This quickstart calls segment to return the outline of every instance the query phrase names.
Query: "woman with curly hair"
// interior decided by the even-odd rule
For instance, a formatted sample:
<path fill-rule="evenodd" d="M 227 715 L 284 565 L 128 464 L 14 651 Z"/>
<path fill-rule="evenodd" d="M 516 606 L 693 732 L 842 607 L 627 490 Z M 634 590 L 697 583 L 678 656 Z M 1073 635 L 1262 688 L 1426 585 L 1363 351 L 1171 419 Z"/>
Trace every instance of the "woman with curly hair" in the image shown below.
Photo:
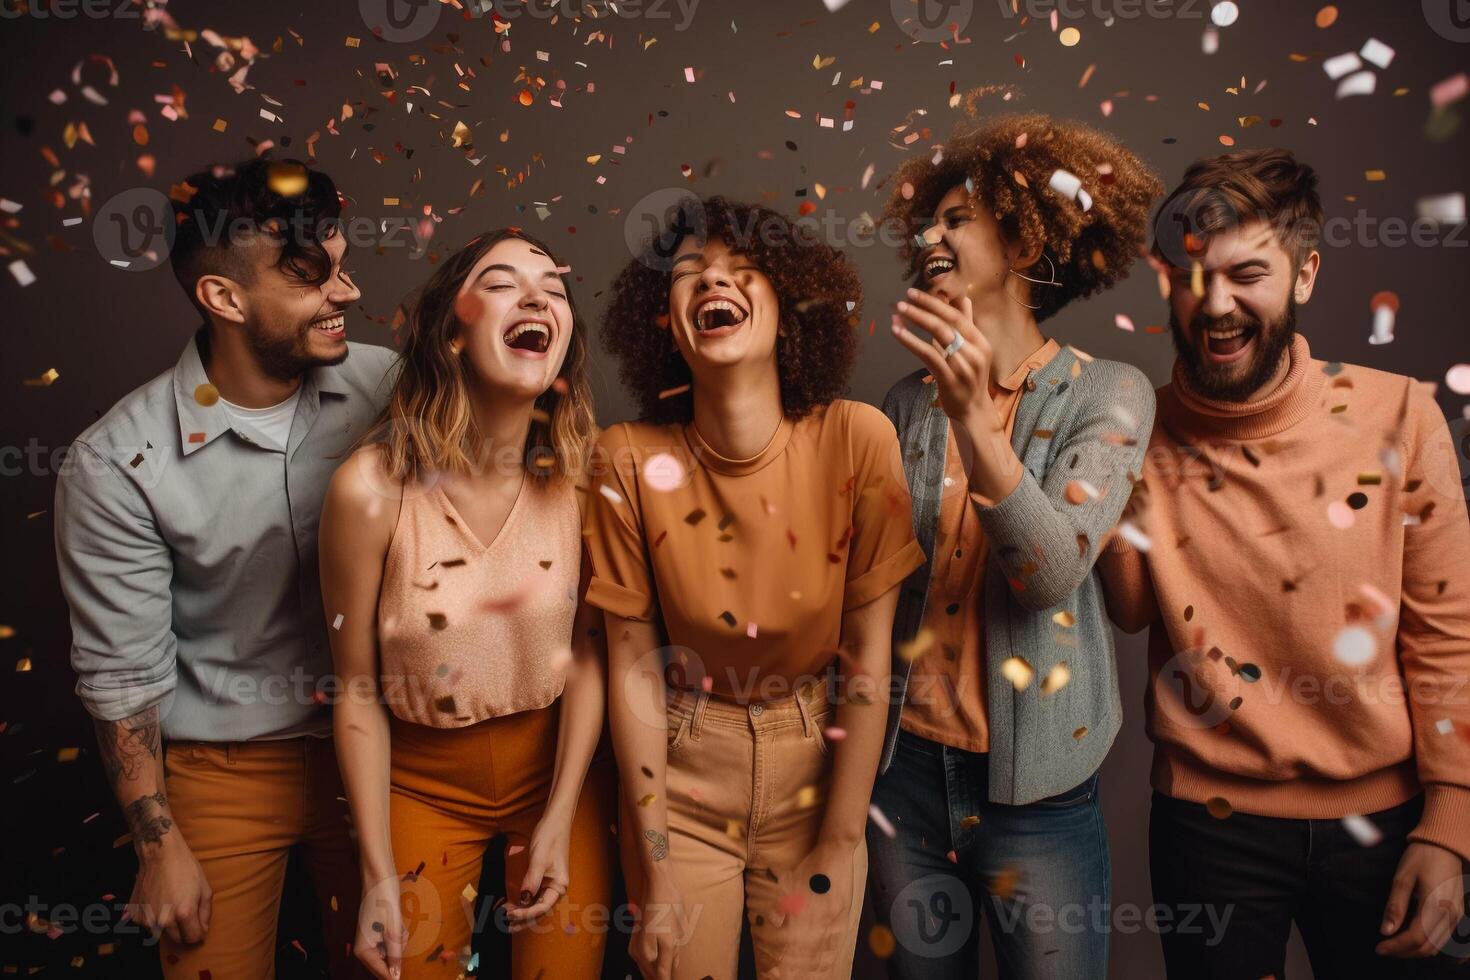
<path fill-rule="evenodd" d="M 883 406 L 899 433 L 914 508 L 913 523 L 928 560 L 903 586 L 895 623 L 894 700 L 874 801 L 893 831 L 868 830 L 876 913 L 898 939 L 889 970 L 897 978 L 977 976 L 980 906 L 989 922 L 1003 977 L 1102 978 L 1107 970 L 1109 859 L 1096 773 L 1119 727 L 1121 715 L 1111 637 L 1093 564 L 1129 497 L 1131 474 L 1141 463 L 1153 417 L 1152 387 L 1136 368 L 1087 356 L 1044 336 L 1038 325 L 1071 302 L 1117 283 L 1140 253 L 1159 181 L 1142 162 L 1108 136 L 1033 113 L 958 128 L 936 163 L 929 153 L 910 159 L 896 172 L 884 219 L 922 230 L 903 251 L 913 286 L 897 306 L 892 333 L 924 366 L 892 387 Z M 1055 926 L 1043 931 L 1017 918 L 1041 906 Z"/>
<path fill-rule="evenodd" d="M 321 579 L 336 669 L 347 690 L 333 710 L 338 752 L 361 853 L 363 896 L 355 954 L 377 978 L 463 977 L 471 955 L 473 895 L 489 840 L 504 836 L 511 968 L 489 973 L 524 980 L 540 977 L 596 977 L 601 970 L 606 930 L 586 916 L 611 901 L 615 775 L 604 743 L 605 676 L 597 611 L 577 601 L 585 580 L 578 491 L 595 425 L 586 370 L 586 337 L 558 263 L 545 244 L 510 227 L 481 236 L 445 260 L 422 288 L 409 318 L 401 372 L 371 441 L 347 460 L 330 482 L 321 524 Z"/>
<path fill-rule="evenodd" d="M 643 917 L 629 949 L 648 978 L 735 978 L 742 924 L 749 921 L 759 975 L 846 979 L 851 973 L 867 866 L 863 830 L 883 736 L 893 615 L 899 583 L 924 560 L 907 519 L 911 505 L 893 427 L 876 408 L 838 398 L 853 360 L 862 287 L 846 258 L 773 211 L 714 198 L 679 208 L 661 234 L 617 279 L 602 334 L 646 417 L 606 429 L 599 441 L 604 469 L 594 487 L 587 529 L 593 574 L 586 600 L 604 610 L 608 633 L 610 720 L 622 781 L 624 870 Z"/>

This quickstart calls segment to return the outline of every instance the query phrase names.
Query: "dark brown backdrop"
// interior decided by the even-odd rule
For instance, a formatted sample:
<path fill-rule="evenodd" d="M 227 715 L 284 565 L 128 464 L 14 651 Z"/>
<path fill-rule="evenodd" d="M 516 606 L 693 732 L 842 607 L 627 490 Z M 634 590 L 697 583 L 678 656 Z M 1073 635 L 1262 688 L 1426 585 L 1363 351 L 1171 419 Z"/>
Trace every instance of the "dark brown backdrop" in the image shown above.
<path fill-rule="evenodd" d="M 507 29 L 434 5 L 377 41 L 366 23 L 385 0 L 233 3 L 175 0 L 166 8 L 182 28 L 250 38 L 263 52 L 237 95 L 204 38 L 185 45 L 151 30 L 123 0 L 20 11 L 4 0 L 0 196 L 24 209 L 0 214 L 5 265 L 21 257 L 38 280 L 27 287 L 0 276 L 4 316 L 0 427 L 0 622 L 15 631 L 0 643 L 0 764 L 4 785 L 0 901 L 110 905 L 127 897 L 131 852 L 112 846 L 123 827 L 96 770 L 88 722 L 69 691 L 68 630 L 51 552 L 54 469 L 68 441 L 126 392 L 173 364 L 194 322 L 167 269 L 119 270 L 117 226 L 84 219 L 77 192 L 87 187 L 94 216 L 120 193 L 160 188 L 209 162 L 242 160 L 267 138 L 285 155 L 304 156 L 313 131 L 318 161 L 356 202 L 349 214 L 396 225 L 352 256 L 365 296 L 348 329 L 355 340 L 389 344 L 393 308 L 431 269 L 404 225 L 431 209 L 439 218 L 429 252 L 441 255 L 487 227 L 523 223 L 570 259 L 580 301 L 594 325 L 610 278 L 629 257 L 624 222 L 646 194 L 674 187 L 760 199 L 791 214 L 808 201 L 858 263 L 868 294 L 863 350 L 850 392 L 872 402 L 912 363 L 881 328 L 900 281 L 890 249 L 853 243 L 847 225 L 881 205 L 876 182 L 904 156 L 941 142 L 955 117 L 949 92 L 996 82 L 1020 87 L 1014 101 L 985 100 L 985 109 L 1026 108 L 1107 127 L 1173 182 L 1192 158 L 1221 151 L 1222 134 L 1239 146 L 1286 145 L 1320 168 L 1328 215 L 1343 221 L 1301 325 L 1317 354 L 1442 381 L 1447 366 L 1470 359 L 1464 333 L 1466 234 L 1441 231 L 1430 244 L 1393 243 L 1394 222 L 1412 222 L 1418 197 L 1463 190 L 1466 143 L 1455 107 L 1430 125 L 1429 87 L 1465 67 L 1470 32 L 1447 27 L 1452 0 L 1345 2 L 1333 27 L 1315 27 L 1315 2 L 1242 0 L 1240 22 L 1222 30 L 1217 54 L 1202 53 L 1208 1 L 1068 0 L 1060 25 L 1080 29 L 1080 44 L 1063 47 L 1040 0 L 1014 14 L 1008 0 L 957 0 L 933 22 L 964 21 L 959 43 L 911 42 L 899 21 L 920 11 L 906 0 L 855 0 L 834 13 L 818 2 L 698 2 L 689 20 L 675 3 L 563 4 L 556 19 L 515 6 Z M 1141 732 L 1143 642 L 1120 636 L 1118 652 L 1128 720 L 1105 768 L 1103 794 L 1112 837 L 1115 905 L 1148 906 L 1146 830 L 1149 747 Z M 1047 330 L 1095 355 L 1132 361 L 1161 384 L 1172 361 L 1163 308 L 1151 273 L 1142 265 L 1119 289 L 1066 310 Z M 0 915 L 0 966 L 45 964 L 91 976 L 146 975 L 152 954 L 124 939 L 110 957 L 98 954 L 109 935 L 79 931 L 52 938 L 23 931 L 13 904 Z M 1372 96 L 1337 101 L 1322 59 L 1359 48 L 1371 36 L 1398 50 Z M 1121 978 L 1161 975 L 1156 936 L 1140 931 L 1113 937 L 1113 973 Z M 1384 289 L 1403 298 L 1395 343 L 1371 347 L 1369 298 Z M 594 366 L 602 422 L 627 418 L 630 408 L 605 357 Z M 156 97 L 181 90 L 188 119 L 164 120 Z M 890 129 L 930 126 L 907 151 L 890 143 Z M 459 121 L 473 134 L 473 154 L 451 145 Z M 1466 400 L 1440 389 L 1443 410 L 1459 419 Z M 90 102 L 71 75 L 80 62 L 81 78 L 109 103 Z M 146 117 L 147 147 L 134 143 L 133 111 Z M 134 161 L 145 152 L 156 158 L 156 176 L 146 179 Z M 87 137 L 67 148 L 67 127 L 85 125 Z M 51 368 L 60 373 L 53 385 L 25 385 Z M 1130 315 L 1138 332 L 1115 328 L 1116 313 Z M 131 221 L 132 195 L 111 205 Z M 288 915 L 282 945 L 300 930 Z"/>

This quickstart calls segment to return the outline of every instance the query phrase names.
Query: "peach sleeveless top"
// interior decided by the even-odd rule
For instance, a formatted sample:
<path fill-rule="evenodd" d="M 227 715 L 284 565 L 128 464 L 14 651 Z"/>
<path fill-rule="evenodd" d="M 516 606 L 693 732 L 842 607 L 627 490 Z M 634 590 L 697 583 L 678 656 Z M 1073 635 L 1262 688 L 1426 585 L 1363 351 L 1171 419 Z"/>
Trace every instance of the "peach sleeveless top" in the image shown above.
<path fill-rule="evenodd" d="M 440 728 L 453 728 L 549 705 L 562 693 L 576 609 L 581 557 L 580 511 L 572 485 L 542 486 L 528 475 L 495 540 L 482 543 L 464 522 L 439 486 L 406 488 L 386 562 L 377 614 L 382 691 L 392 713 L 403 720 Z"/>

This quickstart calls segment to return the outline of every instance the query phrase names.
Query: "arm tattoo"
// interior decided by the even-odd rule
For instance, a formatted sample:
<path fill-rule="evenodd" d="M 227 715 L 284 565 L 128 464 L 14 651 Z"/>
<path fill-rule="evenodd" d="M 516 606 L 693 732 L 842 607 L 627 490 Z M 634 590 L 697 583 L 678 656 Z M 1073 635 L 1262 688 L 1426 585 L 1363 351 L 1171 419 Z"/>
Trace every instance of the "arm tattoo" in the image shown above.
<path fill-rule="evenodd" d="M 151 766 L 160 756 L 160 729 L 157 706 L 118 722 L 96 721 L 96 727 L 103 766 L 110 784 L 116 785 L 120 777 L 124 780 L 135 779 L 144 766 Z"/>
<path fill-rule="evenodd" d="M 644 834 L 645 839 L 651 843 L 651 856 L 653 861 L 661 861 L 667 856 L 668 850 L 667 839 L 663 834 L 653 829 L 647 829 Z"/>
<path fill-rule="evenodd" d="M 172 820 L 164 814 L 167 804 L 166 794 L 161 790 L 153 794 L 141 796 L 126 806 L 124 814 L 136 844 L 158 844 L 173 826 Z"/>

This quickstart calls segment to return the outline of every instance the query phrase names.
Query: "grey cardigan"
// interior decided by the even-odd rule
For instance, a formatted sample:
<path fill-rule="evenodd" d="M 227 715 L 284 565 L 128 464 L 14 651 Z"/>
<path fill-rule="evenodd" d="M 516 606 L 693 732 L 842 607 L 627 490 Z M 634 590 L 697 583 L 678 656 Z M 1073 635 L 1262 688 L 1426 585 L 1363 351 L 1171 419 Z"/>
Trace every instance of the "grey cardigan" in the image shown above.
<path fill-rule="evenodd" d="M 1122 719 L 1111 631 L 1093 562 L 1125 506 L 1148 444 L 1155 409 L 1153 387 L 1138 369 L 1118 362 L 1081 359 L 1065 346 L 1051 362 L 1028 374 L 1017 410 L 1011 445 L 1026 469 L 1018 486 L 995 507 L 974 500 L 988 544 L 983 590 L 989 738 L 989 801 L 1013 805 L 1026 804 L 1073 788 L 1097 770 L 1113 741 Z M 894 689 L 880 772 L 892 765 L 911 666 L 897 652 L 918 633 L 924 617 L 947 454 L 948 418 L 936 403 L 937 390 L 921 370 L 895 383 L 882 407 L 897 429 L 913 505 L 914 531 L 929 560 L 903 582 L 894 627 Z M 1034 680 L 1021 691 L 1000 673 L 1000 665 L 1010 656 L 1022 657 L 1034 670 Z M 1042 692 L 1041 680 L 1063 660 L 1070 670 L 1070 681 L 1049 695 Z M 1081 480 L 1096 490 L 1079 505 L 1067 501 L 1068 485 Z"/>

